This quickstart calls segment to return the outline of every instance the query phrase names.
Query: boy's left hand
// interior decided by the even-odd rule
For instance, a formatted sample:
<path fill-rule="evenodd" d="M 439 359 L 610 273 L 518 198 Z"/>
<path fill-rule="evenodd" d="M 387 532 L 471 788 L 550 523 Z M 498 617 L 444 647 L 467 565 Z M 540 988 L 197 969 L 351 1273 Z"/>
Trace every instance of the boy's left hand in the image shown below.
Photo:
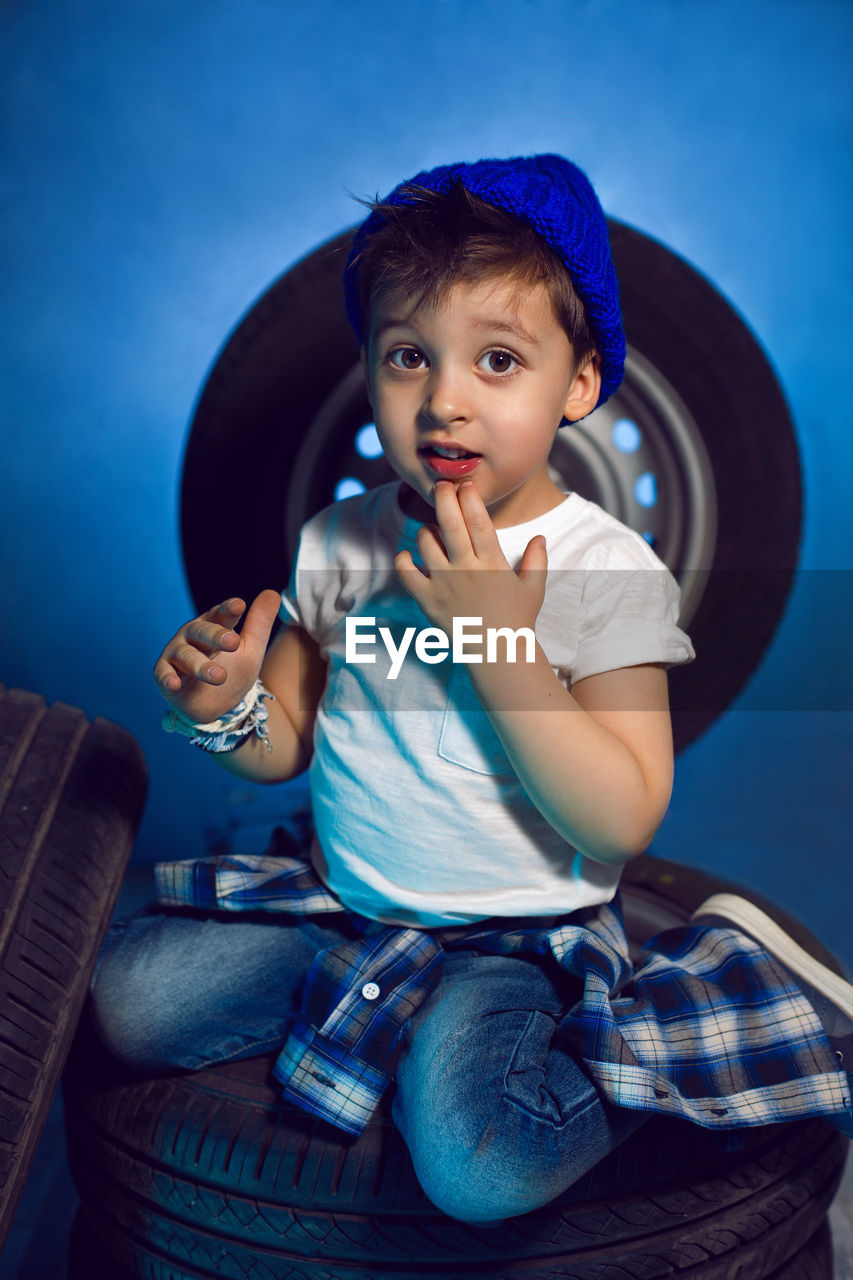
<path fill-rule="evenodd" d="M 465 482 L 457 490 L 451 481 L 439 481 L 434 488 L 437 525 L 422 525 L 417 540 L 427 573 L 416 567 L 409 551 L 399 552 L 394 561 L 399 580 L 432 622 L 450 634 L 455 616 L 482 617 L 483 627 L 509 627 L 513 629 L 533 628 L 544 598 L 547 563 L 546 540 L 539 534 L 526 546 L 517 572 L 512 569 L 502 551 L 492 519 L 473 482 Z"/>

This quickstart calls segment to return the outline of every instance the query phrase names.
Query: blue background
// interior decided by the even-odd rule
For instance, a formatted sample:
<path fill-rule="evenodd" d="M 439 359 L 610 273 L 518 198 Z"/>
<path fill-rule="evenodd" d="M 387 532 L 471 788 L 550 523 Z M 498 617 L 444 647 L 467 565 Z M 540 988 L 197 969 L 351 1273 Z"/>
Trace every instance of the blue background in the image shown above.
<path fill-rule="evenodd" d="M 140 860 L 199 854 L 224 827 L 256 845 L 282 805 L 281 793 L 239 784 L 158 727 L 161 709 L 149 672 L 165 640 L 191 612 L 177 534 L 177 489 L 192 404 L 228 331 L 281 270 L 359 218 L 353 196 L 383 191 L 420 168 L 451 160 L 546 150 L 565 152 L 590 174 L 607 212 L 666 242 L 711 278 L 741 312 L 771 356 L 792 409 L 803 457 L 806 513 L 801 565 L 807 571 L 836 570 L 829 607 L 816 612 L 805 573 L 766 661 L 745 697 L 679 759 L 673 805 L 653 847 L 658 853 L 733 876 L 794 910 L 853 967 L 850 912 L 853 727 L 849 630 L 853 516 L 847 374 L 849 359 L 853 8 L 840 0 L 645 0 L 437 0 L 421 5 L 147 0 L 138 4 L 21 0 L 0 11 L 3 454 L 0 677 L 128 725 L 143 744 L 151 770 L 150 800 L 135 856 Z M 210 494 L 209 551 L 214 558 L 251 496 L 251 474 L 237 475 L 238 495 Z"/>

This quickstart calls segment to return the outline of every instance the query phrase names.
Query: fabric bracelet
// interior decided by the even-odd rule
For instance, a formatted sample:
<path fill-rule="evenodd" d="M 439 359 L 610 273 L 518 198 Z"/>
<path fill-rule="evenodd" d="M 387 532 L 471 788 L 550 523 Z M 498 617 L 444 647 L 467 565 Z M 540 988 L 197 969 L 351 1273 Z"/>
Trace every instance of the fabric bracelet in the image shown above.
<path fill-rule="evenodd" d="M 193 744 L 209 752 L 227 752 L 233 750 L 250 734 L 255 733 L 264 743 L 268 752 L 273 750 L 268 734 L 268 709 L 264 704 L 264 699 L 274 700 L 274 695 L 267 690 L 258 679 L 242 700 L 237 705 L 215 721 L 204 723 L 195 722 L 174 708 L 165 714 L 162 724 L 165 730 L 187 736 Z"/>

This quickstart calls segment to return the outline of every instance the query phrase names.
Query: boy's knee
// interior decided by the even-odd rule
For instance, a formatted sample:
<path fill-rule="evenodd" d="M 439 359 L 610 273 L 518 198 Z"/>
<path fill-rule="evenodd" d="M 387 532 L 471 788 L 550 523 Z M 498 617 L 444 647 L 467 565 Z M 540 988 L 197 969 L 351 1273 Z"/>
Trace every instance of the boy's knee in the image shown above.
<path fill-rule="evenodd" d="M 104 943 L 90 988 L 89 1008 L 96 1031 L 109 1051 L 127 1065 L 142 1071 L 155 1071 L 177 1066 L 192 1066 L 197 1064 L 185 1060 L 186 1050 L 187 1022 L 166 983 L 158 980 L 157 967 L 136 961 L 133 945 L 121 945 L 125 940 L 124 932 L 118 929 Z"/>
<path fill-rule="evenodd" d="M 451 1135 L 445 1128 L 433 1141 L 417 1143 L 411 1153 L 415 1170 L 424 1192 L 433 1204 L 448 1216 L 475 1225 L 486 1225 L 528 1212 L 546 1203 L 563 1188 L 558 1182 L 554 1186 L 544 1167 L 537 1168 L 535 1152 L 528 1152 L 526 1159 L 516 1160 L 501 1139 L 501 1118 L 497 1114 L 478 1136 Z"/>
<path fill-rule="evenodd" d="M 450 1217 L 481 1226 L 529 1212 L 552 1199 L 563 1187 L 552 1149 L 553 1125 L 524 1113 L 501 1089 L 487 1090 L 473 1097 L 470 1091 L 424 1089 L 418 1100 L 405 1107 L 398 1095 L 393 1113 L 408 1145 L 417 1177 L 430 1202 Z"/>
<path fill-rule="evenodd" d="M 173 1039 L 174 1029 L 168 1026 L 170 1021 L 168 1009 L 153 1000 L 154 993 L 134 980 L 134 969 L 111 964 L 107 960 L 102 963 L 90 990 L 89 1007 L 99 1037 L 111 1053 L 126 1064 L 139 1070 L 156 1070 L 168 1064 L 168 1040 Z"/>

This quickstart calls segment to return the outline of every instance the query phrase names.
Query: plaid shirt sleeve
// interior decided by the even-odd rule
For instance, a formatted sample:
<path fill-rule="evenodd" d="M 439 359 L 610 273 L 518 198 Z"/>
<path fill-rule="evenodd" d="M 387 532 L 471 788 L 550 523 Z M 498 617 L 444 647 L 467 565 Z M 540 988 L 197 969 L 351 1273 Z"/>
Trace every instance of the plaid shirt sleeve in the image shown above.
<path fill-rule="evenodd" d="M 297 857 L 259 855 L 227 856 L 155 864 L 154 873 L 158 901 L 165 906 L 192 906 L 211 911 L 261 911 L 313 914 L 344 911 L 343 903 L 324 886 L 308 863 Z"/>
<path fill-rule="evenodd" d="M 590 936 L 588 927 L 567 924 L 552 935 L 552 948 L 563 966 L 584 977 L 584 997 L 565 1016 L 558 1031 L 582 1058 L 604 1095 L 620 1107 L 679 1115 L 705 1127 L 733 1128 L 851 1111 L 847 1077 L 834 1055 L 816 1012 L 776 960 L 755 941 L 735 929 L 690 925 L 669 930 L 652 938 L 639 958 L 635 974 L 626 980 L 616 972 L 612 948 L 603 947 L 598 929 Z"/>
<path fill-rule="evenodd" d="M 565 973 L 583 982 L 583 996 L 566 1011 L 557 1034 L 582 1061 L 604 1095 L 618 1107 L 680 1116 L 704 1127 L 735 1128 L 851 1111 L 851 1100 L 846 1073 L 837 1061 L 815 1011 L 776 960 L 755 941 L 734 929 L 692 925 L 667 930 L 648 941 L 633 971 L 617 902 L 581 910 L 546 930 L 519 929 L 477 934 L 469 930 L 466 945 L 503 954 L 551 955 Z"/>
<path fill-rule="evenodd" d="M 444 953 L 437 936 L 422 930 L 393 927 L 381 928 L 354 913 L 345 914 L 359 937 L 318 953 L 307 976 L 301 1008 L 273 1069 L 287 1100 L 353 1134 L 362 1132 L 394 1074 L 407 1021 L 438 983 Z M 345 910 L 340 900 L 323 885 L 300 849 L 293 855 L 221 856 L 159 864 L 154 869 L 159 902 L 166 906 L 192 906 L 211 911 L 269 911 L 311 915 Z"/>
<path fill-rule="evenodd" d="M 307 977 L 301 1011 L 276 1062 L 274 1073 L 283 1086 L 284 1097 L 351 1133 L 361 1133 L 394 1074 L 405 1024 L 438 983 L 444 953 L 436 938 L 422 930 L 391 927 L 371 935 L 324 950 L 316 957 Z"/>

